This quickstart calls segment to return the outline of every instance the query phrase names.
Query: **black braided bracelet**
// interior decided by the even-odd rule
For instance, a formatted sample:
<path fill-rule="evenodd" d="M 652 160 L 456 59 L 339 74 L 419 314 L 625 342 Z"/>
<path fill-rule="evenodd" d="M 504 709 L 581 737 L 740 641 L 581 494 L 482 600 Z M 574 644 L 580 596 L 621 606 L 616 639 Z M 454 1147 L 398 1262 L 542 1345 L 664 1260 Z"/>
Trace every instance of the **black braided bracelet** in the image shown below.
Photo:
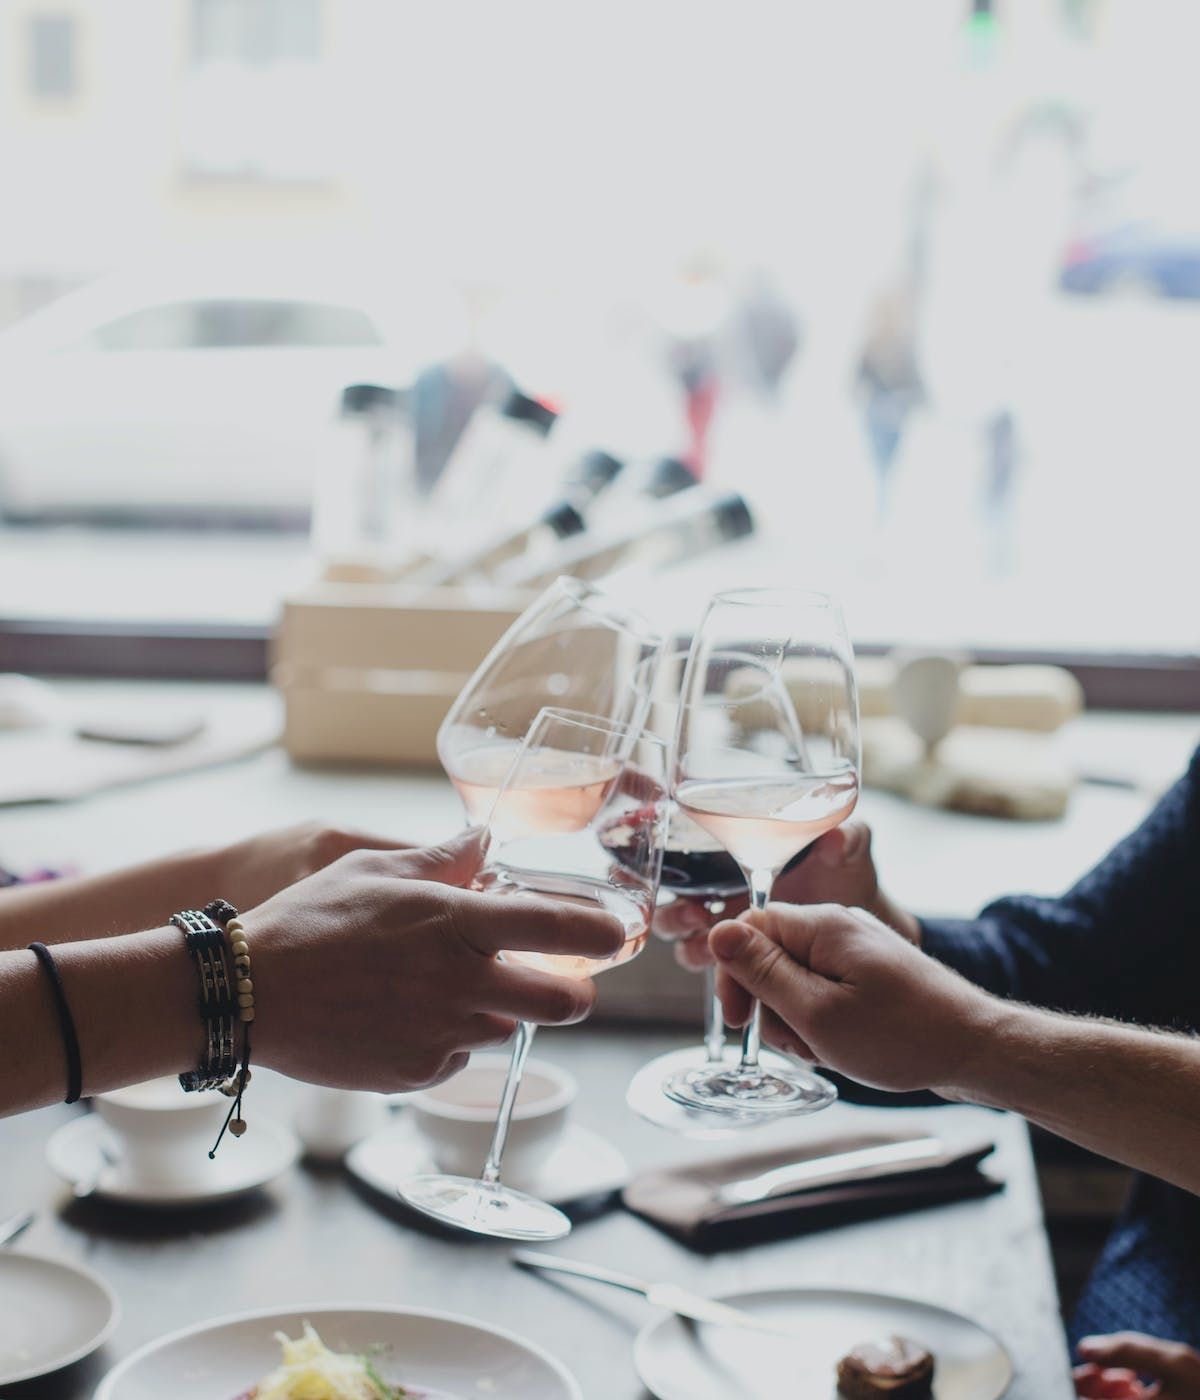
<path fill-rule="evenodd" d="M 200 1066 L 179 1076 L 182 1087 L 188 1092 L 220 1087 L 238 1068 L 234 1040 L 234 1024 L 238 1009 L 226 960 L 224 933 L 208 914 L 195 910 L 184 910 L 172 916 L 169 922 L 183 931 L 186 946 L 196 965 L 199 984 L 198 1009 L 206 1031 L 206 1050 Z"/>
<path fill-rule="evenodd" d="M 222 1092 L 234 1099 L 209 1156 L 214 1158 L 227 1129 L 236 1139 L 245 1133 L 247 1125 L 242 1113 L 244 1092 L 250 1081 L 251 1033 L 250 1027 L 255 1015 L 249 944 L 236 907 L 224 899 L 215 899 L 205 906 L 204 915 L 222 926 L 229 943 L 229 950 L 232 957 L 235 994 L 237 1007 L 236 1014 L 242 1030 L 242 1048 L 240 1065 L 235 1075 L 221 1086 Z"/>
<path fill-rule="evenodd" d="M 65 1102 L 72 1105 L 81 1097 L 82 1079 L 81 1057 L 76 1029 L 66 996 L 59 970 L 49 949 L 41 941 L 28 944 L 28 950 L 34 954 L 49 979 L 56 1008 L 66 1058 L 67 1076 L 67 1094 Z"/>

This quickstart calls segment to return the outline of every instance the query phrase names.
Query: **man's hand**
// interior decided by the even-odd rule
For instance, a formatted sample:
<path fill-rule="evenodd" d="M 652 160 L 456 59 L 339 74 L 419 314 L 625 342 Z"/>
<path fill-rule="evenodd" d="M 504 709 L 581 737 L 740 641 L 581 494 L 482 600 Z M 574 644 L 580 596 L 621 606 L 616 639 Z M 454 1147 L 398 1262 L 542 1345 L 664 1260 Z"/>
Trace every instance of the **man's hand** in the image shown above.
<path fill-rule="evenodd" d="M 823 835 L 807 852 L 805 859 L 781 874 L 775 885 L 774 900 L 789 904 L 836 904 L 865 910 L 919 947 L 921 926 L 915 917 L 895 904 L 881 888 L 871 852 L 872 834 L 864 822 L 850 822 Z M 681 940 L 676 947 L 676 960 L 689 969 L 699 968 L 712 960 L 704 935 L 707 930 L 702 905 L 681 899 L 676 907 L 662 911 L 667 927 L 660 930 L 657 918 L 655 932 Z M 724 911 L 726 917 L 737 917 L 747 905 L 744 897 Z"/>
<path fill-rule="evenodd" d="M 716 926 L 709 942 L 720 969 L 719 986 L 727 1019 L 732 1026 L 746 1022 L 753 997 L 764 1003 L 763 1038 L 789 1053 L 828 1066 L 872 1087 L 899 1091 L 931 1088 L 950 1096 L 967 1080 L 969 1063 L 985 1051 L 991 1035 L 1006 1013 L 1006 1006 L 902 939 L 866 911 L 825 905 L 799 907 L 772 903 L 765 911 Z"/>
<path fill-rule="evenodd" d="M 1169 1342 L 1132 1332 L 1124 1332 L 1108 1336 L 1084 1338 L 1077 1349 L 1085 1364 L 1075 1368 L 1076 1394 L 1089 1400 L 1182 1400 L 1200 1400 L 1200 1353 L 1181 1343 Z M 1153 1383 L 1148 1387 L 1138 1379 L 1139 1375 L 1151 1376 Z"/>

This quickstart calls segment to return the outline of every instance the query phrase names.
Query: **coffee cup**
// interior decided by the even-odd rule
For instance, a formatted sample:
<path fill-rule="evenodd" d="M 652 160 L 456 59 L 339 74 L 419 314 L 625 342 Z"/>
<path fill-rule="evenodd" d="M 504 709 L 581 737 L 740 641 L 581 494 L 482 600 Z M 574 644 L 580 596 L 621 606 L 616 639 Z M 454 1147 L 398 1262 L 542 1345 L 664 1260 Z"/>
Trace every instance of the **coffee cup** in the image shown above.
<path fill-rule="evenodd" d="M 98 1095 L 94 1101 L 95 1110 L 105 1124 L 123 1177 L 131 1185 L 148 1189 L 169 1187 L 196 1177 L 208 1163 L 207 1152 L 212 1147 L 231 1102 L 216 1091 L 185 1092 L 176 1078 L 160 1078 Z"/>
<path fill-rule="evenodd" d="M 451 1080 L 409 1096 L 414 1122 L 439 1170 L 460 1176 L 477 1177 L 486 1159 L 509 1064 L 508 1055 L 476 1054 L 467 1067 Z M 578 1086 L 572 1075 L 544 1060 L 528 1060 L 514 1110 L 502 1166 L 502 1177 L 507 1184 L 528 1189 L 562 1136 Z"/>

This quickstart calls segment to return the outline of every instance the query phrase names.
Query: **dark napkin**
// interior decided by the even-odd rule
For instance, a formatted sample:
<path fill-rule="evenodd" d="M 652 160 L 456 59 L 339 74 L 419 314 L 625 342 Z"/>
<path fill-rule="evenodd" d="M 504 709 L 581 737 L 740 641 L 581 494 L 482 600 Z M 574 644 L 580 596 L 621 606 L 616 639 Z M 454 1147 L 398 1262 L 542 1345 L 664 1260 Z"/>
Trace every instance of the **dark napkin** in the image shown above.
<path fill-rule="evenodd" d="M 985 1138 L 945 1145 L 944 1151 L 919 1163 L 903 1163 L 885 1175 L 859 1168 L 842 1171 L 791 1194 L 774 1196 L 749 1204 L 725 1204 L 716 1199 L 717 1188 L 779 1167 L 925 1137 L 920 1131 L 838 1133 L 797 1147 L 708 1159 L 640 1174 L 623 1190 L 624 1206 L 696 1250 L 712 1252 L 957 1200 L 987 1195 L 1002 1189 L 1003 1184 L 979 1170 L 979 1165 L 995 1145 Z"/>

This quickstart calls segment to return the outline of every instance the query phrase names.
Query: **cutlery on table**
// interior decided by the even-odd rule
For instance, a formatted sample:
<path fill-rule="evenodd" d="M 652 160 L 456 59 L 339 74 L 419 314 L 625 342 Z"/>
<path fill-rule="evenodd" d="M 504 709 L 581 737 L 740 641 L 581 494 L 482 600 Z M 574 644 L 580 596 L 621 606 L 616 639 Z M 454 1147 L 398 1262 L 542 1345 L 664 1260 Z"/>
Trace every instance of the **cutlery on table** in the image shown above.
<path fill-rule="evenodd" d="M 899 1169 L 912 1167 L 944 1157 L 947 1149 L 941 1140 L 932 1136 L 848 1151 L 791 1164 L 748 1178 L 723 1184 L 714 1193 L 716 1204 L 724 1206 L 748 1205 L 829 1184 L 853 1172 L 856 1180 L 866 1180 L 890 1174 Z"/>
<path fill-rule="evenodd" d="M 35 1218 L 35 1214 L 31 1209 L 14 1215 L 5 1220 L 0 1222 L 0 1247 L 10 1244 L 32 1224 Z"/>
<path fill-rule="evenodd" d="M 526 1269 L 566 1274 L 605 1284 L 641 1295 L 654 1305 L 693 1320 L 716 1325 L 735 1327 L 789 1337 L 798 1336 L 793 1330 L 670 1283 L 650 1283 L 615 1270 L 518 1248 L 510 1256 L 514 1263 Z"/>

